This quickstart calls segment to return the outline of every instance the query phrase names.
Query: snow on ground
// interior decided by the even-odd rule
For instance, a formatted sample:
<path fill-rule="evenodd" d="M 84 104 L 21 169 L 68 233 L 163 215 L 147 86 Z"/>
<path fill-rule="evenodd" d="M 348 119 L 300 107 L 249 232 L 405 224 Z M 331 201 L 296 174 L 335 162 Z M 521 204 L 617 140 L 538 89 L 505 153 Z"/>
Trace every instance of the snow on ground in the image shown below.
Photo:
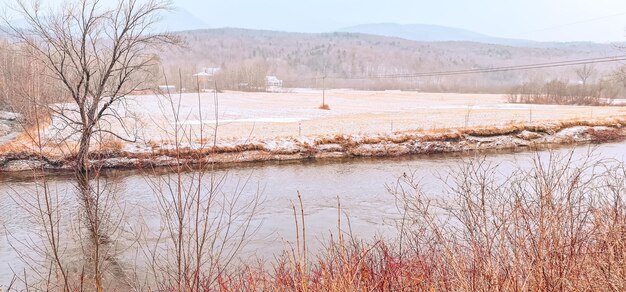
<path fill-rule="evenodd" d="M 332 134 L 356 134 L 369 133 L 373 134 L 407 130 L 501 125 L 513 122 L 546 121 L 580 118 L 595 118 L 626 115 L 626 108 L 616 107 L 600 107 L 508 104 L 504 95 L 482 94 L 429 93 L 394 91 L 356 91 L 343 89 L 326 91 L 326 102 L 332 110 L 323 110 L 317 109 L 322 102 L 322 91 L 308 89 L 299 89 L 284 93 L 257 93 L 225 92 L 218 95 L 217 117 L 219 121 L 218 138 L 258 138 L 293 137 Z M 137 96 L 133 98 L 137 107 L 129 106 L 129 110 L 138 112 L 142 119 L 144 127 L 140 130 L 147 139 L 159 140 L 163 134 L 159 127 L 172 125 L 175 121 L 169 106 L 164 106 L 164 100 L 154 96 Z M 201 124 L 207 132 L 214 124 L 216 108 L 212 93 L 203 94 L 182 94 L 178 124 L 190 127 L 192 132 L 198 132 Z"/>
<path fill-rule="evenodd" d="M 231 123 L 289 123 L 300 122 L 306 119 L 300 118 L 249 118 L 245 119 L 217 119 L 218 124 Z M 180 125 L 192 125 L 207 124 L 212 125 L 216 123 L 215 118 L 210 120 L 188 120 L 177 123 Z"/>
<path fill-rule="evenodd" d="M 508 104 L 504 95 L 490 94 L 425 93 L 396 91 L 383 91 L 327 90 L 325 102 L 330 106 L 330 110 L 318 109 L 322 102 L 322 91 L 312 89 L 295 89 L 282 93 L 257 93 L 227 92 L 219 93 L 216 104 L 213 93 L 191 93 L 173 96 L 173 103 L 161 96 L 147 95 L 130 97 L 123 107 L 116 109 L 127 116 L 128 128 L 138 139 L 137 146 L 123 146 L 127 150 L 144 151 L 143 146 L 147 142 L 159 144 L 163 141 L 174 140 L 173 130 L 177 128 L 185 133 L 186 139 L 211 139 L 214 133 L 215 118 L 218 119 L 217 139 L 220 144 L 230 145 L 250 141 L 264 141 L 283 138 L 299 138 L 338 134 L 347 135 L 381 134 L 420 129 L 457 128 L 479 126 L 496 126 L 511 123 L 552 121 L 571 119 L 605 118 L 626 115 L 626 107 L 602 107 Z M 48 138 L 58 138 L 60 129 L 68 130 L 55 118 Z M 266 145 L 272 147 L 291 149 L 290 145 Z M 114 132 L 124 133 L 118 125 Z"/>

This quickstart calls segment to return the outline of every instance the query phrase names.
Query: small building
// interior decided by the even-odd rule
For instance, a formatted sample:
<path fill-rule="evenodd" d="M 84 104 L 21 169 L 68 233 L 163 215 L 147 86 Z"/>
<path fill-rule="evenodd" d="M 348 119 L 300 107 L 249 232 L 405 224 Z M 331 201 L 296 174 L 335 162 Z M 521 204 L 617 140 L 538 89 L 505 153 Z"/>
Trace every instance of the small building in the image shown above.
<path fill-rule="evenodd" d="M 279 89 L 281 89 L 283 86 L 283 81 L 279 79 L 275 76 L 266 76 L 266 87 L 267 91 L 273 91 Z"/>
<path fill-rule="evenodd" d="M 203 68 L 197 73 L 193 75 L 199 77 L 204 77 L 211 78 L 217 74 L 221 71 L 221 68 L 217 67 L 209 68 L 210 67 L 207 67 Z"/>
<path fill-rule="evenodd" d="M 170 94 L 177 93 L 176 86 L 172 85 L 160 85 L 159 84 L 158 89 L 161 94 Z"/>
<path fill-rule="evenodd" d="M 193 76 L 197 78 L 199 86 L 198 90 L 202 92 L 203 91 L 205 91 L 212 90 L 214 86 L 213 85 L 214 78 L 221 70 L 221 68 L 217 67 L 206 67 L 201 69 L 198 73 L 194 74 Z"/>

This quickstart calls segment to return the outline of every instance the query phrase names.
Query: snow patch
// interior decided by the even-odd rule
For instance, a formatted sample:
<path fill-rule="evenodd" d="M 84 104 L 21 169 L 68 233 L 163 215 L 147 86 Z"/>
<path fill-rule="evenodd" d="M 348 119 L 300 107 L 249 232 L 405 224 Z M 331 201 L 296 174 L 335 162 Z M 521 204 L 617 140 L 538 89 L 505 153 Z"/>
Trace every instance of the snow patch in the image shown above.
<path fill-rule="evenodd" d="M 556 136 L 561 137 L 575 137 L 579 136 L 583 134 L 591 128 L 587 126 L 574 126 L 576 127 L 567 128 L 560 131 L 556 134 Z"/>
<path fill-rule="evenodd" d="M 285 152 L 294 153 L 299 151 L 299 146 L 291 140 L 281 139 L 279 140 L 272 140 L 264 141 L 263 144 L 265 149 L 272 152 Z"/>
<path fill-rule="evenodd" d="M 236 119 L 217 119 L 218 124 L 231 123 L 294 123 L 304 121 L 309 119 L 303 118 L 278 118 L 275 117 L 271 118 L 258 118 Z M 190 120 L 188 121 L 179 122 L 180 125 L 191 125 L 209 124 L 214 124 L 217 122 L 214 120 L 202 120 L 204 121 L 196 120 Z"/>
<path fill-rule="evenodd" d="M 21 114 L 17 113 L 2 111 L 0 111 L 0 120 L 14 121 L 20 118 L 21 116 Z"/>

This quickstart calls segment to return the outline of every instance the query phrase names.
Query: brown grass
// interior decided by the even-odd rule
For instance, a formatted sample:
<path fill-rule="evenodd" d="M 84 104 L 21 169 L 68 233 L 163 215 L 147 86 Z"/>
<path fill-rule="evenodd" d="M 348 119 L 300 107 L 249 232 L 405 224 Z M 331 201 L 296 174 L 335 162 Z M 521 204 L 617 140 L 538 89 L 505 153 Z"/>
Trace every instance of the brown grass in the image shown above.
<path fill-rule="evenodd" d="M 593 140 L 598 143 L 608 142 L 620 140 L 620 139 L 624 138 L 624 134 L 620 129 L 614 128 L 609 128 L 605 130 L 596 130 L 593 128 L 591 128 L 586 131 L 586 133 L 593 137 Z"/>
<path fill-rule="evenodd" d="M 39 129 L 44 129 L 50 125 L 51 121 L 47 116 L 44 116 L 39 118 L 43 126 L 37 127 L 36 125 L 32 125 L 28 126 L 24 124 L 24 130 L 18 134 L 16 138 L 12 141 L 6 144 L 0 145 L 0 153 L 8 154 L 15 153 L 31 153 L 33 154 L 38 153 L 39 146 L 46 147 L 46 143 L 37 144 L 39 133 Z"/>
<path fill-rule="evenodd" d="M 355 141 L 349 136 L 337 134 L 338 135 L 330 136 L 323 136 L 316 139 L 315 140 L 315 145 L 340 144 L 338 145 L 342 145 L 345 149 L 349 149 L 358 146 L 358 143 Z"/>
<path fill-rule="evenodd" d="M 454 180 L 446 194 L 450 200 L 434 201 L 424 194 L 415 179 L 406 176 L 389 189 L 396 197 L 403 219 L 397 240 L 360 241 L 352 237 L 345 239 L 345 231 L 338 228 L 338 235 L 312 259 L 307 260 L 304 233 L 296 233 L 296 243 L 274 262 L 272 271 L 248 267 L 236 273 L 219 275 L 219 289 L 224 291 L 493 291 L 623 291 L 626 287 L 626 203 L 623 198 L 626 188 L 626 170 L 623 165 L 606 166 L 605 161 L 588 161 L 577 165 L 566 156 L 551 156 L 546 162 L 537 157 L 531 169 L 519 169 L 502 184 L 497 182 L 497 169 L 483 160 L 474 160 L 465 164 L 449 178 Z M 304 221 L 294 212 L 297 229 Z M 589 178 L 586 171 L 604 169 Z"/>
<path fill-rule="evenodd" d="M 219 146 L 213 147 L 207 144 L 208 140 L 201 141 L 202 149 L 181 146 L 178 150 L 172 147 L 164 149 L 163 145 L 175 145 L 170 141 L 150 141 L 146 143 L 153 151 L 149 153 L 128 153 L 123 151 L 123 141 L 106 140 L 96 147 L 91 156 L 95 159 L 122 157 L 137 159 L 149 164 L 154 157 L 162 156 L 177 157 L 181 159 L 202 161 L 205 157 L 218 154 L 234 154 L 251 153 L 238 160 L 247 161 L 246 159 L 262 160 L 283 159 L 294 159 L 291 155 L 298 155 L 303 158 L 316 157 L 320 152 L 317 147 L 321 145 L 337 144 L 341 146 L 343 152 L 348 155 L 359 156 L 397 156 L 412 153 L 410 149 L 401 144 L 411 142 L 460 142 L 467 136 L 486 137 L 492 137 L 509 135 L 514 136 L 524 131 L 549 134 L 553 134 L 563 129 L 578 126 L 605 126 L 611 129 L 599 131 L 590 128 L 587 132 L 593 142 L 605 142 L 614 141 L 624 138 L 626 131 L 621 127 L 626 126 L 626 118 L 612 118 L 610 119 L 577 119 L 548 123 L 511 123 L 499 126 L 486 126 L 470 128 L 451 129 L 447 128 L 398 132 L 392 134 L 366 135 L 355 138 L 349 135 L 327 135 L 318 137 L 314 140 L 313 145 L 299 144 L 296 149 L 274 150 L 266 149 L 262 141 L 229 146 Z M 37 157 L 39 152 L 36 144 L 32 142 L 32 137 L 36 137 L 36 128 L 30 128 L 27 132 L 21 133 L 17 139 L 11 143 L 0 145 L 0 153 L 5 156 L 26 155 Z M 71 159 L 76 152 L 76 145 L 65 142 L 54 143 L 47 140 L 43 145 L 44 156 L 49 159 L 66 160 Z M 418 152 L 424 154 L 430 153 L 454 151 L 445 145 L 426 147 Z M 383 148 L 370 149 L 356 149 L 362 145 L 383 145 Z M 558 143 L 570 143 L 575 141 L 566 137 L 560 137 Z"/>
<path fill-rule="evenodd" d="M 117 153 L 121 152 L 124 146 L 124 142 L 118 139 L 110 138 L 109 139 L 105 139 L 105 140 L 98 144 L 97 151 L 100 151 Z"/>
<path fill-rule="evenodd" d="M 318 109 L 325 110 L 331 110 L 330 106 L 327 104 L 323 104 L 319 106 Z"/>
<path fill-rule="evenodd" d="M 362 144 L 378 144 L 382 142 L 383 140 L 383 138 L 376 136 L 366 136 L 368 137 L 364 137 L 360 142 Z"/>

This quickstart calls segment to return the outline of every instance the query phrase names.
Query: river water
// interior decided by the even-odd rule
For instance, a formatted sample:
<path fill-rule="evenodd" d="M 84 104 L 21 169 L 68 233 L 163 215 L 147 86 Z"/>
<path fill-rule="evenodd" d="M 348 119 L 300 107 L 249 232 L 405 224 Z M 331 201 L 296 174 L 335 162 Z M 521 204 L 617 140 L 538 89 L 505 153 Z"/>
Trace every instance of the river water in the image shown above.
<path fill-rule="evenodd" d="M 260 196 L 260 206 L 251 221 L 256 230 L 244 247 L 241 256 L 247 259 L 251 256 L 270 259 L 285 248 L 286 244 L 295 240 L 295 225 L 291 202 L 297 202 L 297 194 L 301 194 L 306 216 L 307 243 L 313 252 L 332 234 L 337 234 L 338 201 L 341 205 L 343 223 L 342 228 L 363 239 L 371 239 L 377 236 L 394 236 L 395 220 L 400 217 L 393 197 L 386 188 L 394 185 L 398 177 L 408 174 L 416 176 L 427 193 L 433 196 L 445 196 L 446 175 L 464 160 L 472 159 L 472 155 L 435 155 L 387 159 L 350 159 L 304 162 L 249 164 L 217 170 L 205 175 L 205 181 L 212 177 L 221 181 L 220 194 L 226 197 L 239 195 L 239 205 Z M 42 246 L 41 229 L 31 215 L 22 208 L 26 205 L 35 203 L 33 194 L 40 190 L 30 174 L 3 174 L 0 178 L 0 288 L 8 283 L 14 273 L 22 273 L 35 262 L 46 262 L 41 253 L 32 250 L 32 246 Z M 156 182 L 176 176 L 172 174 L 135 171 L 113 171 L 106 173 L 105 180 L 115 194 L 109 203 L 112 215 L 125 235 L 120 235 L 112 239 L 121 242 L 133 242 L 136 234 L 144 234 L 146 229 L 163 229 L 162 222 L 155 217 L 160 204 L 155 196 Z M 626 160 L 626 142 L 591 146 L 584 145 L 573 148 L 560 148 L 553 151 L 477 154 L 496 164 L 504 174 L 515 166 L 527 167 L 534 155 L 544 156 L 553 153 L 567 153 L 574 150 L 576 157 L 585 157 L 590 151 L 602 158 Z M 49 191 L 59 202 L 60 214 L 74 214 L 79 207 L 72 176 L 56 175 L 49 178 Z M 76 237 L 81 231 L 72 220 L 61 218 L 60 228 L 64 253 L 71 258 L 79 254 L 82 247 Z M 123 244 L 115 260 L 123 265 L 130 266 L 142 263 L 135 244 Z"/>

